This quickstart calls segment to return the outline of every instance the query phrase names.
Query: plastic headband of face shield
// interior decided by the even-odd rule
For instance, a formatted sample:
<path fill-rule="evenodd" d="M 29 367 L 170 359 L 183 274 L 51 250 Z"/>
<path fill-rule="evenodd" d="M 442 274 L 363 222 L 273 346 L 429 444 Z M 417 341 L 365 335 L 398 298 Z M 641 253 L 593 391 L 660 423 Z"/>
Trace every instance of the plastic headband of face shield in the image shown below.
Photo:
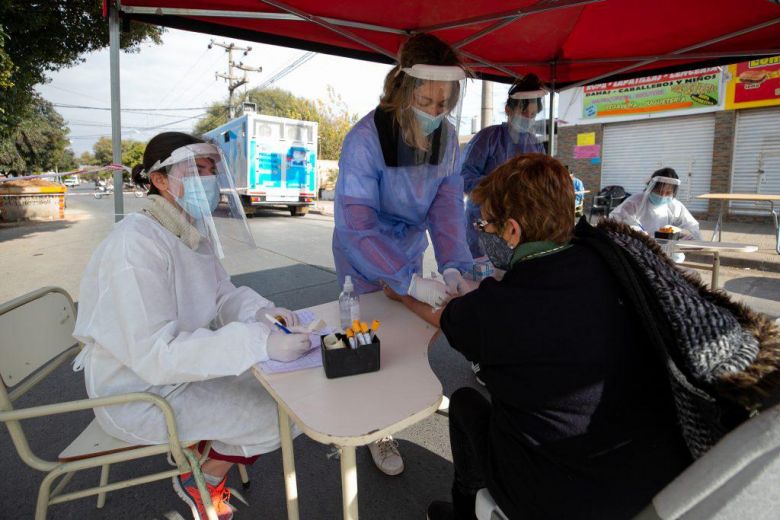
<path fill-rule="evenodd" d="M 200 157 L 205 157 L 214 160 L 216 164 L 222 159 L 218 148 L 214 145 L 207 143 L 195 143 L 175 149 L 167 158 L 162 161 L 158 160 L 149 170 L 150 173 L 184 161 L 190 159 L 194 159 Z"/>
<path fill-rule="evenodd" d="M 435 81 L 458 81 L 465 80 L 467 76 L 465 72 L 461 67 L 455 66 L 444 66 L 421 64 L 416 64 L 411 67 L 399 69 L 408 75 L 417 79 Z"/>

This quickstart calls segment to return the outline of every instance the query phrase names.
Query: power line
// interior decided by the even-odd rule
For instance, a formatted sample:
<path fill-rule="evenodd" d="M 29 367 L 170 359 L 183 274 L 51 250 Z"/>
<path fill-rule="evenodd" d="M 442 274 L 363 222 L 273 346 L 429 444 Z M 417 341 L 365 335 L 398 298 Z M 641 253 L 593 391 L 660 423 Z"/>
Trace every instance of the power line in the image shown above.
<path fill-rule="evenodd" d="M 177 111 L 200 110 L 205 110 L 210 107 L 189 107 L 167 108 L 121 108 L 121 112 L 132 112 L 141 113 L 144 111 Z M 58 103 L 53 103 L 53 106 L 57 107 L 79 109 L 110 111 L 113 110 L 109 107 L 99 107 Z M 162 116 L 162 114 L 151 114 L 157 116 Z"/>
<path fill-rule="evenodd" d="M 208 53 L 208 48 L 201 53 L 187 70 L 179 77 L 179 81 L 173 82 L 174 84 L 172 88 L 162 97 L 158 103 L 158 105 L 162 106 L 164 101 L 179 87 L 180 87 L 181 83 L 194 68 L 203 58 Z"/>
<path fill-rule="evenodd" d="M 314 57 L 318 53 L 311 52 L 307 52 L 289 65 L 277 72 L 270 78 L 262 83 L 258 88 L 261 89 L 265 88 L 270 85 L 279 80 Z"/>

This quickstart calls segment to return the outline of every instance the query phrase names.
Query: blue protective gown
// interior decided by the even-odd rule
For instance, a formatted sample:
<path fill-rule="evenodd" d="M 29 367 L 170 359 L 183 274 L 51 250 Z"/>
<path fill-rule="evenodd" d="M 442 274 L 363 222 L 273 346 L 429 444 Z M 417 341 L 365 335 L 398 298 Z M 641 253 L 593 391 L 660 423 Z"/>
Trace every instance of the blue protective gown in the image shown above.
<path fill-rule="evenodd" d="M 335 223 L 332 246 L 339 284 L 343 284 L 345 275 L 351 275 L 357 293 L 373 292 L 381 289 L 380 281 L 384 281 L 399 294 L 406 295 L 413 273 L 421 273 L 423 254 L 428 245 L 426 230 L 430 233 L 439 270 L 455 268 L 463 272 L 469 271 L 473 263 L 466 244 L 464 225 L 463 182 L 453 165 L 457 165 L 458 153 L 457 136 L 453 128 L 448 126 L 450 136 L 440 165 L 425 164 L 416 166 L 388 167 L 385 162 L 373 111 L 358 122 L 346 136 L 340 157 L 334 209 Z"/>
<path fill-rule="evenodd" d="M 511 128 L 508 122 L 484 128 L 474 136 L 468 144 L 463 155 L 463 160 L 460 170 L 464 183 L 464 192 L 467 194 L 473 190 L 483 178 L 490 174 L 494 169 L 518 154 L 535 152 L 544 153 L 544 148 L 533 135 L 525 132 L 521 133 L 516 144 L 509 133 Z M 465 226 L 468 246 L 474 259 L 485 255 L 479 242 L 477 232 L 473 228 L 472 223 L 480 217 L 480 210 L 478 205 L 472 203 L 469 198 L 466 205 Z"/>

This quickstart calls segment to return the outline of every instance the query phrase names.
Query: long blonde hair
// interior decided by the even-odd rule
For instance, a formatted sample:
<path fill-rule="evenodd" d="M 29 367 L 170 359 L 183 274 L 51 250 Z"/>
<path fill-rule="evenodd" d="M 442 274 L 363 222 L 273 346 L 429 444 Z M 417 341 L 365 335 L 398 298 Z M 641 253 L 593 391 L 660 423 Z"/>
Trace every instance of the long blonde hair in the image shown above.
<path fill-rule="evenodd" d="M 405 42 L 399 53 L 398 63 L 390 71 L 386 76 L 382 95 L 380 99 L 379 107 L 385 111 L 392 112 L 401 129 L 402 138 L 407 145 L 420 150 L 428 151 L 430 146 L 429 139 L 422 131 L 411 108 L 415 90 L 419 85 L 419 80 L 404 73 L 401 69 L 411 67 L 417 64 L 452 66 L 463 66 L 455 52 L 449 45 L 432 35 L 422 33 L 414 36 Z M 452 82 L 453 86 L 452 93 L 448 101 L 448 111 L 457 106 L 460 94 L 458 82 Z"/>

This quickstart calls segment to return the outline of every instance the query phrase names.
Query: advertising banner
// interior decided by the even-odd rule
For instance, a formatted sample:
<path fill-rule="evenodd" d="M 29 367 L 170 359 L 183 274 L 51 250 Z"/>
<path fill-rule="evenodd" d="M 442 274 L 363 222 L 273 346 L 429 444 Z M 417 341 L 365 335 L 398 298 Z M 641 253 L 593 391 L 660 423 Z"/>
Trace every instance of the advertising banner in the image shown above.
<path fill-rule="evenodd" d="M 584 87 L 583 104 L 583 119 L 593 119 L 601 117 L 622 116 L 673 110 L 694 109 L 719 105 L 720 84 L 722 75 L 719 66 L 689 71 L 652 76 L 588 86 Z"/>
<path fill-rule="evenodd" d="M 780 105 L 780 56 L 774 56 L 728 66 L 730 77 L 726 87 L 726 109 L 747 108 Z"/>

